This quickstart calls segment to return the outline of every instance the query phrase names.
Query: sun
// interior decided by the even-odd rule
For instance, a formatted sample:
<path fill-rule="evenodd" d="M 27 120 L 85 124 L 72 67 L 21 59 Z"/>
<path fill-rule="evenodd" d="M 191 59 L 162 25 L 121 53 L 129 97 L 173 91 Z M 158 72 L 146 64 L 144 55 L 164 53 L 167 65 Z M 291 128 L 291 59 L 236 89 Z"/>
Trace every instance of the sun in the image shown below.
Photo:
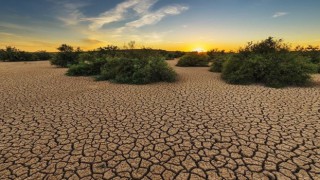
<path fill-rule="evenodd" d="M 195 52 L 202 53 L 202 52 L 206 52 L 206 50 L 200 47 L 198 47 L 192 50 Z"/>

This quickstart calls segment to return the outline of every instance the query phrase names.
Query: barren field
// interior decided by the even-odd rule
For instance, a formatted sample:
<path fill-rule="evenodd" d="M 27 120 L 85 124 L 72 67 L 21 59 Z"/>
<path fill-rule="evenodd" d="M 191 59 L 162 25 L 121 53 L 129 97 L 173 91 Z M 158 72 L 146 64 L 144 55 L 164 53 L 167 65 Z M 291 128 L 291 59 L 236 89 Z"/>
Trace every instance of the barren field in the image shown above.
<path fill-rule="evenodd" d="M 175 83 L 160 83 L 148 85 L 123 85 L 95 81 L 91 78 L 65 76 L 66 69 L 52 67 L 48 62 L 0 63 L 0 179 L 113 179 L 237 179 L 320 179 L 320 75 L 314 75 L 315 85 L 307 88 L 295 88 L 273 89 L 258 85 L 244 86 L 229 85 L 220 80 L 219 74 L 209 72 L 207 68 L 175 68 L 179 76 L 179 81 Z M 173 66 L 177 61 L 168 61 Z"/>

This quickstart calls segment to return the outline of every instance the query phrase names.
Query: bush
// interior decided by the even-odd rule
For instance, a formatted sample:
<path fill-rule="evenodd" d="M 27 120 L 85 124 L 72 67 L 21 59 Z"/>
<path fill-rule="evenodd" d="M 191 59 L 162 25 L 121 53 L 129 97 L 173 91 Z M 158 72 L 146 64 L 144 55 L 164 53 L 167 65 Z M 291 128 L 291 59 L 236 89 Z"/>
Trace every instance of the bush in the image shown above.
<path fill-rule="evenodd" d="M 98 51 L 98 56 L 101 57 L 112 57 L 112 58 L 116 57 L 116 56 L 120 49 L 116 46 L 112 45 L 107 45 L 109 46 L 103 47 L 98 48 L 97 53 Z"/>
<path fill-rule="evenodd" d="M 222 72 L 223 65 L 226 60 L 226 59 L 222 57 L 214 60 L 213 59 L 210 69 L 211 72 Z"/>
<path fill-rule="evenodd" d="M 226 82 L 234 84 L 241 84 L 262 83 L 268 86 L 273 87 L 282 87 L 286 86 L 295 85 L 301 86 L 307 84 L 311 78 L 310 74 L 316 72 L 315 66 L 307 59 L 303 57 L 287 53 L 282 54 L 273 54 L 265 55 L 253 54 L 244 59 L 239 58 L 239 56 L 236 57 L 227 61 L 224 65 L 222 73 L 222 77 Z"/>
<path fill-rule="evenodd" d="M 92 68 L 92 64 L 82 63 L 78 63 L 80 64 L 75 64 L 70 66 L 66 74 L 66 75 L 71 76 L 88 76 L 95 75 L 94 73 L 93 75 Z"/>
<path fill-rule="evenodd" d="M 22 51 L 14 47 L 8 46 L 7 45 L 6 49 L 1 49 L 0 52 L 0 60 L 9 62 L 26 61 L 34 61 L 38 60 L 38 57 L 33 53 Z"/>
<path fill-rule="evenodd" d="M 61 67 L 67 67 L 78 63 L 79 53 L 80 55 L 81 51 L 79 48 L 76 50 L 72 49 L 74 48 L 70 46 L 65 44 L 63 44 L 58 48 L 57 48 L 59 51 L 51 61 L 51 64 Z"/>
<path fill-rule="evenodd" d="M 316 66 L 310 62 L 310 58 L 302 56 L 296 53 L 289 52 L 289 46 L 283 43 L 282 40 L 275 40 L 270 37 L 265 40 L 257 43 L 249 43 L 244 49 L 240 49 L 239 54 L 228 60 L 224 63 L 222 73 L 222 78 L 229 83 L 236 84 L 241 84 L 262 83 L 271 87 L 281 87 L 294 85 L 301 86 L 308 84 L 311 78 L 310 74 L 316 72 Z"/>
<path fill-rule="evenodd" d="M 15 61 L 35 61 L 39 60 L 37 56 L 33 53 L 23 51 L 19 51 L 17 57 L 18 55 L 18 59 Z"/>
<path fill-rule="evenodd" d="M 264 69 L 263 65 L 266 64 L 265 59 L 264 60 L 263 56 L 254 55 L 250 57 L 249 57 L 245 60 L 242 59 L 237 56 L 232 59 L 227 60 L 223 65 L 222 76 L 222 77 L 226 82 L 234 84 L 247 84 L 254 83 L 261 79 L 260 70 L 266 70 L 268 69 Z"/>
<path fill-rule="evenodd" d="M 233 55 L 231 54 L 218 54 L 220 55 L 215 55 L 214 59 L 211 59 L 212 65 L 211 63 L 210 71 L 213 72 L 222 72 L 223 66 L 223 65 L 227 60 L 231 59 Z"/>
<path fill-rule="evenodd" d="M 262 41 L 256 43 L 250 42 L 249 42 L 245 48 L 240 48 L 239 53 L 240 54 L 243 56 L 247 56 L 253 53 L 256 54 L 266 55 L 274 53 L 285 53 L 289 52 L 289 45 L 285 44 L 282 39 L 275 40 L 273 37 L 268 37 L 268 38 Z"/>
<path fill-rule="evenodd" d="M 0 61 L 3 60 L 7 59 L 6 58 L 6 53 L 4 49 L 0 49 Z"/>
<path fill-rule="evenodd" d="M 315 64 L 317 67 L 317 72 L 320 73 L 320 51 L 319 47 L 317 47 L 309 45 L 309 46 L 305 48 L 300 46 L 296 47 L 295 52 L 300 55 L 305 57 L 310 58 L 311 63 Z"/>
<path fill-rule="evenodd" d="M 167 52 L 166 55 L 166 60 L 170 60 L 182 57 L 184 54 L 185 56 L 185 53 L 180 51 L 176 51 L 172 52 Z"/>
<path fill-rule="evenodd" d="M 52 58 L 51 54 L 45 51 L 39 51 L 35 52 L 35 55 L 38 60 L 50 60 Z"/>
<path fill-rule="evenodd" d="M 176 66 L 185 67 L 207 67 L 209 62 L 208 61 L 208 56 L 204 54 L 192 53 L 188 54 L 187 54 L 182 57 L 181 58 L 178 62 Z"/>
<path fill-rule="evenodd" d="M 167 63 L 162 59 L 158 58 L 146 59 L 131 59 L 122 58 L 118 59 L 109 59 L 106 64 L 102 67 L 101 71 L 101 75 L 99 76 L 98 80 L 110 80 L 114 82 L 120 83 L 135 84 L 144 84 L 162 81 L 171 82 L 176 81 L 176 74 L 173 69 L 169 67 Z"/>
<path fill-rule="evenodd" d="M 89 52 L 87 53 L 83 53 L 79 54 L 78 60 L 80 63 L 83 62 L 92 62 L 96 60 L 97 58 L 93 53 L 89 53 Z"/>
<path fill-rule="evenodd" d="M 99 75 L 101 72 L 101 67 L 108 62 L 106 61 L 108 60 L 102 60 L 98 59 L 90 62 L 81 62 L 78 64 L 71 65 L 66 74 L 70 76 L 92 76 Z"/>
<path fill-rule="evenodd" d="M 20 60 L 19 55 L 19 53 L 20 51 L 14 47 L 8 46 L 4 49 L 1 49 L 1 60 L 6 61 L 18 61 Z"/>
<path fill-rule="evenodd" d="M 303 57 L 290 54 L 284 54 L 274 59 L 278 63 L 273 63 L 269 66 L 269 70 L 266 74 L 265 72 L 264 81 L 267 86 L 274 87 L 281 87 L 294 85 L 298 86 L 302 86 L 306 85 L 310 82 L 311 78 L 310 74 L 315 73 L 316 73 L 317 69 L 317 68 L 314 64 L 310 63 L 310 59 Z"/>
<path fill-rule="evenodd" d="M 212 49 L 213 50 L 207 51 L 206 55 L 207 54 L 208 55 L 210 60 L 212 60 L 219 59 L 221 55 L 225 55 L 225 53 L 226 55 L 225 50 Z"/>
<path fill-rule="evenodd" d="M 119 58 L 130 59 L 144 59 L 161 58 L 165 58 L 166 52 L 162 50 L 157 50 L 149 48 L 144 48 L 140 49 L 129 49 L 121 51 L 122 52 L 117 54 L 119 55 L 115 56 Z"/>

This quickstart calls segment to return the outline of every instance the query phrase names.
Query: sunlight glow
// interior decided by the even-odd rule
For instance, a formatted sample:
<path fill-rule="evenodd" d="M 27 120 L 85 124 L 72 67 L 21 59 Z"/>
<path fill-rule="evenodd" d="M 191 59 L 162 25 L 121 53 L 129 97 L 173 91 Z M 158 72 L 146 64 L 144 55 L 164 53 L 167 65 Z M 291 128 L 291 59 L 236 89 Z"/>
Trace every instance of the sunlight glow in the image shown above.
<path fill-rule="evenodd" d="M 206 52 L 206 50 L 200 47 L 198 47 L 194 49 L 191 51 L 199 52 L 197 53 Z"/>

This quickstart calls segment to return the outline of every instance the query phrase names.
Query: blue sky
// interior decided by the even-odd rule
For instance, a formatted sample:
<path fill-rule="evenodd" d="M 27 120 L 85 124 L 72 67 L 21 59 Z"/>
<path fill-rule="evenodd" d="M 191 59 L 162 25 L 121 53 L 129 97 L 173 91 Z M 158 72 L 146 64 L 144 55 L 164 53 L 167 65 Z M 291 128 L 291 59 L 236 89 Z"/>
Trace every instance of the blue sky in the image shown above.
<path fill-rule="evenodd" d="M 121 46 L 130 41 L 136 41 L 138 48 L 142 46 L 172 50 L 192 50 L 196 48 L 210 49 L 215 48 L 235 50 L 249 41 L 261 40 L 270 36 L 281 38 L 293 45 L 299 44 L 304 45 L 310 44 L 315 45 L 320 45 L 320 1 L 316 0 L 197 0 L 22 0 L 3 0 L 0 7 L 0 48 L 11 45 L 21 49 L 32 51 L 42 49 L 50 51 L 54 51 L 59 44 L 66 43 L 86 49 L 92 49 L 109 44 Z"/>

